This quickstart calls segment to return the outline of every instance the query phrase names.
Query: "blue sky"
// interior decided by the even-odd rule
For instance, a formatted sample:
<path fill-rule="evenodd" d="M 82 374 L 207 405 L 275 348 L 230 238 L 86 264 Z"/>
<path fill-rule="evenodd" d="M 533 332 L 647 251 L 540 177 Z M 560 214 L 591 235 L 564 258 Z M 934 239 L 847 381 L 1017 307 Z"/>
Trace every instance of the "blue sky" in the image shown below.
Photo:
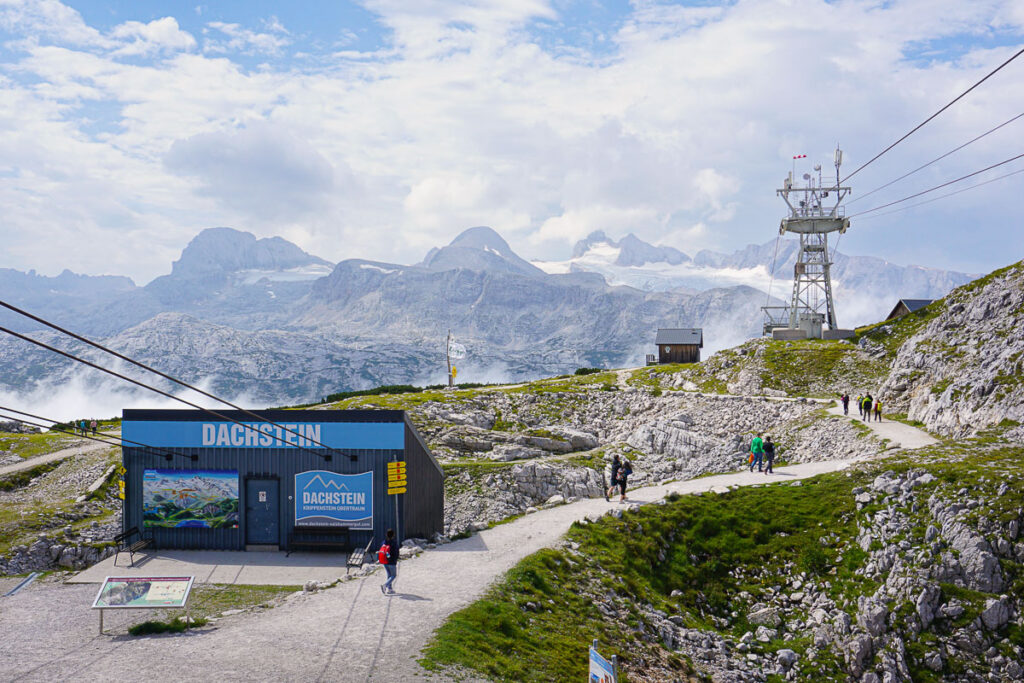
<path fill-rule="evenodd" d="M 1024 4 L 1016 0 L 836 0 L 693 2 L 557 0 L 375 0 L 322 3 L 59 2 L 55 0 L 0 0 L 0 242 L 0 266 L 54 274 L 67 267 L 77 272 L 126 274 L 143 283 L 165 272 L 196 231 L 224 224 L 263 236 L 280 235 L 331 261 L 359 257 L 410 264 L 471 225 L 491 225 L 528 259 L 565 259 L 574 241 L 597 229 L 617 238 L 629 233 L 692 253 L 704 248 L 727 251 L 774 238 L 784 207 L 774 195 L 796 154 L 808 154 L 798 172 L 829 161 L 838 142 L 852 171 L 1024 45 Z M 852 224 L 841 249 L 902 262 L 982 273 L 1023 257 L 1015 230 L 1023 173 L 925 206 Z M 855 197 L 1024 111 L 1023 57 L 854 179 Z M 1019 153 L 1024 119 L 855 206 L 859 210 L 891 201 Z M 976 179 L 1024 168 L 1021 162 Z"/>

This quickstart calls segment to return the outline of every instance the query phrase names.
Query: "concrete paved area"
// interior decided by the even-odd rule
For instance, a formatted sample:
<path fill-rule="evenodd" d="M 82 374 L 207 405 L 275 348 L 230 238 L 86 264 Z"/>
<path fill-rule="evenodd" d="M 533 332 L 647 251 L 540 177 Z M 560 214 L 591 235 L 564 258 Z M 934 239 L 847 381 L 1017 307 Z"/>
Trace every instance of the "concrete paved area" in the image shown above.
<path fill-rule="evenodd" d="M 939 441 L 921 429 L 883 417 L 882 422 L 876 421 L 862 422 L 851 398 L 850 413 L 847 418 L 868 426 L 880 439 L 888 439 L 892 445 L 907 449 L 914 449 L 939 443 Z M 840 404 L 827 410 L 833 415 L 844 416 L 842 405 Z"/>
<path fill-rule="evenodd" d="M 345 575 L 346 553 L 324 553 L 296 552 L 287 557 L 284 552 L 198 551 L 173 551 L 160 550 L 135 554 L 135 567 L 130 566 L 128 553 L 121 553 L 116 562 L 113 556 L 104 560 L 72 577 L 67 583 L 101 583 L 106 576 L 195 576 L 196 583 L 239 584 L 246 585 L 301 585 L 310 580 L 330 583 Z"/>
<path fill-rule="evenodd" d="M 89 608 L 96 589 L 94 585 L 35 586 L 0 602 L 0 625 L 4 646 L 0 651 L 0 679 L 16 681 L 46 681 L 72 679 L 209 681 L 273 680 L 290 681 L 422 681 L 425 674 L 416 661 L 422 648 L 448 615 L 479 598 L 493 581 L 526 556 L 559 540 L 573 521 L 620 506 L 600 499 L 589 499 L 537 512 L 401 562 L 394 596 L 381 595 L 382 572 L 344 583 L 320 593 L 296 595 L 270 611 L 240 614 L 220 620 L 215 627 L 179 635 L 133 638 L 122 635 L 97 635 L 97 618 Z M 829 461 L 778 468 L 776 475 L 739 472 L 630 491 L 631 502 L 651 503 L 673 492 L 685 494 L 777 481 L 792 481 L 847 468 L 852 461 Z M 129 618 L 114 611 L 108 625 L 117 633 L 117 621 Z"/>

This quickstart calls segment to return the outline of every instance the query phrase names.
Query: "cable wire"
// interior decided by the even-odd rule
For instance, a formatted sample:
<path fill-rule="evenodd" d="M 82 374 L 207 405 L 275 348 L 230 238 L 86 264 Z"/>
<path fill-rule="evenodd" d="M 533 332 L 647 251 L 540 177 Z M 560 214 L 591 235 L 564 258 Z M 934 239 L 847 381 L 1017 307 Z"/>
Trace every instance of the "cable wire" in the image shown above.
<path fill-rule="evenodd" d="M 1024 116 L 1024 111 L 1008 120 L 965 143 L 897 178 L 885 184 L 855 198 L 847 202 L 847 206 L 863 199 L 904 179 L 945 158 L 1007 125 Z"/>
<path fill-rule="evenodd" d="M 324 444 L 303 434 L 279 424 L 237 405 L 169 375 L 91 340 L 4 301 L 0 300 L 1 306 L 30 319 L 136 366 L 226 405 L 262 422 L 268 423 L 324 448 L 330 448 Z"/>
<path fill-rule="evenodd" d="M 875 207 L 850 216 L 851 218 L 869 213 L 898 204 L 934 191 L 977 175 L 1024 157 L 1024 154 L 1019 154 L 1015 156 L 977 171 L 946 182 L 939 185 L 898 200 Z"/>
<path fill-rule="evenodd" d="M 0 418 L 11 420 L 65 434 L 94 441 L 116 447 L 123 447 L 126 443 L 141 447 L 145 450 L 168 459 L 174 455 L 191 458 L 189 455 L 168 451 L 139 442 L 124 439 L 110 435 L 104 435 L 108 438 L 115 439 L 122 443 L 116 443 L 95 437 L 59 428 L 55 425 L 65 424 L 62 422 L 0 405 L 0 410 L 18 414 L 53 424 L 47 425 L 10 415 L 4 415 L 0 414 Z"/>
<path fill-rule="evenodd" d="M 921 206 L 968 191 L 1017 174 L 1024 173 L 1024 169 L 1020 169 L 983 182 L 921 202 L 882 213 L 864 217 L 865 220 L 893 214 L 913 208 Z"/>
<path fill-rule="evenodd" d="M 777 237 L 775 245 L 772 263 L 770 282 L 769 284 L 766 301 L 766 306 L 770 305 L 771 292 L 773 284 L 778 248 L 781 237 L 781 232 Z"/>
<path fill-rule="evenodd" d="M 0 332 L 4 332 L 28 342 L 83 364 L 174 400 L 219 418 L 233 423 L 263 435 L 268 435 L 286 445 L 291 446 L 283 437 L 264 432 L 253 426 L 242 422 L 205 407 L 146 384 L 52 346 L 28 336 L 0 326 Z M 294 447 L 322 458 L 328 462 L 332 455 L 319 453 L 294 443 Z M 288 428 L 288 431 L 297 434 L 303 439 L 317 443 L 318 442 Z M 263 422 L 284 428 L 264 418 L 260 418 Z"/>
<path fill-rule="evenodd" d="M 983 83 L 988 79 L 1024 53 L 1024 47 L 984 77 L 922 122 L 910 131 L 884 149 L 844 178 L 839 184 L 847 181 L 859 172 L 875 161 L 954 104 Z"/>

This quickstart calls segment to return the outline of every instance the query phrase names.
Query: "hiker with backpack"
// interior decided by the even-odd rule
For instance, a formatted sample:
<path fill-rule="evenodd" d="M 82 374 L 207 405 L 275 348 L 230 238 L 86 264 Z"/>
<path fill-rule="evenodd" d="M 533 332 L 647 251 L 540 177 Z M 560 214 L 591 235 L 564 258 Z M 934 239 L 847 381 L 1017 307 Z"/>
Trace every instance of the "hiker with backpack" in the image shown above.
<path fill-rule="evenodd" d="M 843 405 L 844 415 L 848 415 L 848 411 L 850 399 L 849 395 L 847 393 L 843 393 L 841 397 L 842 405 Z"/>
<path fill-rule="evenodd" d="M 763 449 L 765 457 L 765 474 L 768 475 L 773 473 L 773 465 L 775 454 L 775 446 L 773 442 L 771 436 L 766 436 L 763 445 Z"/>
<path fill-rule="evenodd" d="M 621 494 L 620 503 L 626 501 L 627 479 L 633 472 L 630 461 L 627 459 L 622 462 L 618 475 L 618 482 Z"/>
<path fill-rule="evenodd" d="M 399 557 L 399 550 L 394 530 L 389 528 L 386 533 L 386 538 L 378 552 L 378 562 L 384 566 L 387 575 L 387 579 L 381 587 L 381 592 L 387 595 L 395 593 L 393 585 L 397 577 L 397 564 Z"/>
<path fill-rule="evenodd" d="M 751 441 L 749 464 L 749 471 L 752 472 L 755 465 L 757 466 L 759 472 L 762 471 L 762 460 L 764 452 L 764 447 L 761 433 L 758 433 Z"/>

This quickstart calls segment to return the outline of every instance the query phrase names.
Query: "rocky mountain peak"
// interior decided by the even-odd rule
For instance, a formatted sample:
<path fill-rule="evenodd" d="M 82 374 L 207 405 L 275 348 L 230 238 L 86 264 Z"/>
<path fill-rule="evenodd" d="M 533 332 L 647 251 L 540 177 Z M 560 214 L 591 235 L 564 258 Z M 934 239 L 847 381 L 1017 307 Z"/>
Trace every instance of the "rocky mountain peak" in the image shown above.
<path fill-rule="evenodd" d="M 332 265 L 328 262 L 307 253 L 294 244 L 279 237 L 258 239 L 251 233 L 224 227 L 204 229 L 184 249 L 179 260 L 172 264 L 172 277 L 202 277 L 251 269 L 262 270 L 279 270 L 312 265 Z"/>
<path fill-rule="evenodd" d="M 437 271 L 463 269 L 482 271 L 512 272 L 526 275 L 543 276 L 544 272 L 515 254 L 505 240 L 492 228 L 485 226 L 478 226 L 462 231 L 448 246 L 432 249 L 419 265 L 426 268 Z"/>
<path fill-rule="evenodd" d="M 603 247 L 607 250 L 613 250 L 615 266 L 642 266 L 648 263 L 667 263 L 671 265 L 678 265 L 692 260 L 686 254 L 671 246 L 656 246 L 644 241 L 630 233 L 617 242 L 607 236 L 605 232 L 599 230 L 591 233 L 584 239 L 577 242 L 573 247 L 572 259 L 579 259 L 591 254 L 598 258 L 611 258 L 606 254 L 597 254 L 598 247 Z"/>

